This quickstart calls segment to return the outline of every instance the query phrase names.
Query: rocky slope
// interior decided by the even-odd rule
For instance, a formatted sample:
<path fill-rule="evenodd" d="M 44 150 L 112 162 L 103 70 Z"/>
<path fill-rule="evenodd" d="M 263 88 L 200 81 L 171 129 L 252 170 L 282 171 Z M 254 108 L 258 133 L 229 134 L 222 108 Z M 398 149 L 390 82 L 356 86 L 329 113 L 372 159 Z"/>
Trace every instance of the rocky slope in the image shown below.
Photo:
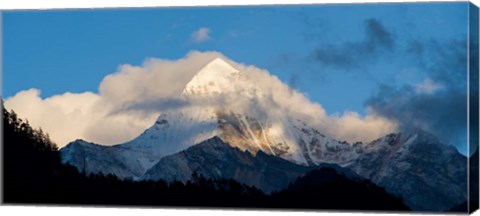
<path fill-rule="evenodd" d="M 267 154 L 262 151 L 258 151 L 255 155 L 247 151 L 243 151 L 226 143 L 218 137 L 213 137 L 178 153 L 163 158 L 147 172 L 141 179 L 148 180 L 155 180 L 162 179 L 169 182 L 176 181 L 186 182 L 192 180 L 193 173 L 211 179 L 233 179 L 241 183 L 258 188 L 268 193 L 286 188 L 289 184 L 309 171 L 327 167 L 333 169 L 338 173 L 352 180 L 364 179 L 347 169 L 342 168 L 336 165 L 324 164 L 313 166 L 302 166 L 280 158 Z"/>
<path fill-rule="evenodd" d="M 453 206 L 462 202 L 467 198 L 467 174 L 466 157 L 462 155 L 453 147 L 442 144 L 436 137 L 424 131 L 418 130 L 408 133 L 404 133 L 390 134 L 372 142 L 364 145 L 361 151 L 362 152 L 354 162 L 345 166 L 360 175 L 385 188 L 388 192 L 402 197 L 405 201 L 412 209 L 428 211 L 437 210 L 447 210 Z"/>

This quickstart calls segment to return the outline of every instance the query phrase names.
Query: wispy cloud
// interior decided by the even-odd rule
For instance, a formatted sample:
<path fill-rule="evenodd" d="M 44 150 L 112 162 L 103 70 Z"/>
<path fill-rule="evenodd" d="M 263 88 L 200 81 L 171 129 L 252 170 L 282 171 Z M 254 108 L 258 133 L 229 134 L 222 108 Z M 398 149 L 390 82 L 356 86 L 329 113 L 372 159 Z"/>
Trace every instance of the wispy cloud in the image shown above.
<path fill-rule="evenodd" d="M 211 31 L 210 29 L 205 27 L 202 27 L 192 33 L 190 37 L 190 42 L 195 43 L 201 43 L 211 39 L 210 35 Z"/>
<path fill-rule="evenodd" d="M 428 78 L 421 83 L 416 85 L 415 86 L 415 92 L 418 94 L 432 94 L 442 88 L 442 85 L 439 84 Z"/>
<path fill-rule="evenodd" d="M 392 34 L 376 19 L 369 19 L 365 21 L 365 38 L 360 41 L 348 42 L 340 45 L 328 44 L 322 46 L 313 51 L 313 58 L 320 63 L 326 66 L 347 69 L 355 67 L 361 67 L 369 62 L 379 55 L 383 51 L 392 51 L 395 45 Z"/>

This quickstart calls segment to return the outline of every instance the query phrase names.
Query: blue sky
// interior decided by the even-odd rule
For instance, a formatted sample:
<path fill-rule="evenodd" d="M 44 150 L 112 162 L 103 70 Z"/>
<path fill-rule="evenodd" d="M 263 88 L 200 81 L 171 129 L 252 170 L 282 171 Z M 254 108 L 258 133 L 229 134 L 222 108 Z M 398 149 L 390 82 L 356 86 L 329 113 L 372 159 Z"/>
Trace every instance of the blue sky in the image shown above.
<path fill-rule="evenodd" d="M 431 82 L 429 87 L 439 87 L 421 97 L 434 100 L 433 96 L 448 97 L 450 91 L 466 92 L 465 85 L 446 82 L 445 74 L 466 74 L 466 68 L 456 67 L 455 62 L 447 64 L 443 58 L 453 59 L 467 46 L 461 42 L 467 39 L 468 3 L 408 3 L 404 4 L 360 4 L 299 6 L 183 8 L 167 8 L 104 10 L 13 11 L 3 12 L 3 97 L 8 98 L 20 91 L 32 88 L 40 89 L 43 97 L 70 92 L 98 91 L 98 85 L 105 76 L 116 71 L 120 64 L 140 65 L 148 57 L 175 59 L 183 57 L 191 50 L 210 51 L 219 51 L 234 61 L 254 65 L 267 70 L 306 95 L 312 100 L 321 103 L 328 113 L 341 113 L 350 110 L 365 114 L 367 106 L 376 107 L 379 113 L 391 118 L 399 111 L 394 108 L 388 110 L 381 108 L 383 102 L 396 103 L 402 88 L 411 95 L 413 103 L 418 95 L 413 92 L 419 86 Z M 191 39 L 191 34 L 201 28 L 209 28 L 208 39 L 195 44 Z M 402 104 L 414 110 L 418 108 L 417 104 Z M 435 67 L 444 62 L 449 71 Z M 389 90 L 390 95 L 380 94 L 385 88 Z M 460 49 L 459 53 L 449 53 L 453 49 Z M 453 110 L 462 109 L 453 106 Z M 427 109 L 424 113 L 432 113 Z"/>

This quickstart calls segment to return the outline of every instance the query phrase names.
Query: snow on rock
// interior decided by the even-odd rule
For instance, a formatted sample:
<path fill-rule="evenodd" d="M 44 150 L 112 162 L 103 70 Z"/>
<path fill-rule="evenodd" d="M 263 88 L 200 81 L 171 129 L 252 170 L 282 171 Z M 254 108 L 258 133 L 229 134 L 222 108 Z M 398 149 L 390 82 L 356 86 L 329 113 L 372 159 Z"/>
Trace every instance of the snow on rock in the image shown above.
<path fill-rule="evenodd" d="M 216 58 L 199 71 L 186 86 L 182 93 L 182 95 L 200 94 L 201 95 L 207 96 L 211 94 L 219 94 L 223 92 L 230 92 L 235 91 L 233 83 L 240 72 L 220 58 Z"/>

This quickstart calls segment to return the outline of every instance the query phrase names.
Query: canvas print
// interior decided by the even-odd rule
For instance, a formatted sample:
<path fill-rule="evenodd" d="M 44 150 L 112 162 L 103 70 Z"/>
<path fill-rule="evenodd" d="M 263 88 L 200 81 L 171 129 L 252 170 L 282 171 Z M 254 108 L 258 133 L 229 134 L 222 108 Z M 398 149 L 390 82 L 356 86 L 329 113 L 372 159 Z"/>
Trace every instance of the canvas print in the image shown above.
<path fill-rule="evenodd" d="M 2 151 L 3 205 L 55 205 L 218 208 L 406 212 L 451 212 L 470 213 L 478 208 L 478 97 L 478 7 L 468 2 L 437 2 L 433 3 L 398 3 L 184 7 L 122 9 L 2 10 L 2 91 L 3 127 Z"/>

